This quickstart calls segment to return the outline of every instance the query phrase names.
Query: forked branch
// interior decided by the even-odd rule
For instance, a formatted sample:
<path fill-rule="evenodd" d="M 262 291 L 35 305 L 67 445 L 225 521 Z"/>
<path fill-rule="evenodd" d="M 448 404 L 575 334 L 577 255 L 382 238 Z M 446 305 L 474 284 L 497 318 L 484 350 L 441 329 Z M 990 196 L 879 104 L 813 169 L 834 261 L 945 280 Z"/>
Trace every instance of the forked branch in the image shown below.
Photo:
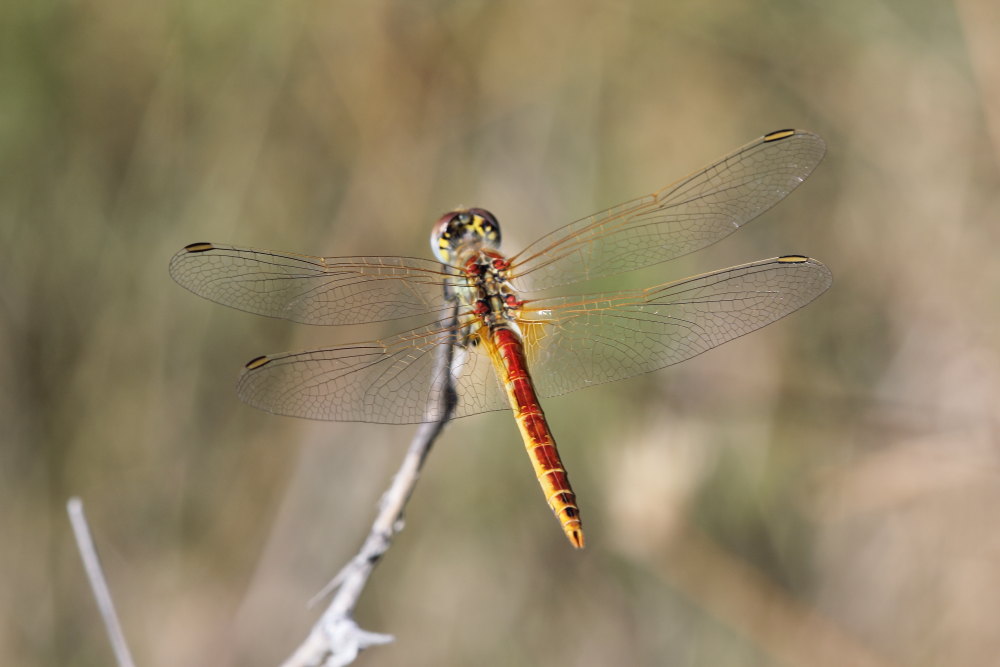
<path fill-rule="evenodd" d="M 451 339 L 438 347 L 434 373 L 436 383 L 427 414 L 436 415 L 435 419 L 421 425 L 411 442 L 405 457 L 390 486 L 381 499 L 378 513 L 360 550 L 316 597 L 322 597 L 333 591 L 330 603 L 305 640 L 284 663 L 282 667 L 338 667 L 352 663 L 360 652 L 367 647 L 389 643 L 394 638 L 390 635 L 369 632 L 360 628 L 353 619 L 354 609 L 376 565 L 392 544 L 392 538 L 403 529 L 403 514 L 417 482 L 424 462 L 434 442 L 452 416 L 457 403 L 457 396 L 453 383 L 452 366 L 455 362 L 455 341 Z M 451 316 L 454 323 L 458 306 Z"/>

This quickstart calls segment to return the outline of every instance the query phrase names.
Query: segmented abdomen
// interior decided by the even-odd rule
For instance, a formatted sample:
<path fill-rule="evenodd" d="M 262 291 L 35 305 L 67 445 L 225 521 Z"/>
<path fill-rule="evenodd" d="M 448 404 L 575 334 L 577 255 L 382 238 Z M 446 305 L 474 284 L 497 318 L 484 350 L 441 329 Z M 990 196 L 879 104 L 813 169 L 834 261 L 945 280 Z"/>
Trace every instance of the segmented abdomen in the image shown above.
<path fill-rule="evenodd" d="M 561 460 L 555 442 L 537 398 L 527 366 L 523 343 L 517 332 L 505 327 L 497 327 L 491 333 L 491 351 L 519 427 L 532 464 L 547 501 L 571 543 L 578 548 L 583 548 L 584 538 L 576 498 Z"/>

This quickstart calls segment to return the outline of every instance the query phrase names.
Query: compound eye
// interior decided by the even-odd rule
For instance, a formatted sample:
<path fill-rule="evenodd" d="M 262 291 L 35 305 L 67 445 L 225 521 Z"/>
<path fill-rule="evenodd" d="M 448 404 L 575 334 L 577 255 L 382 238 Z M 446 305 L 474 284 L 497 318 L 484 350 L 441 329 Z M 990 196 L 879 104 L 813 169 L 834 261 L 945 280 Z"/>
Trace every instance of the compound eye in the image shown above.
<path fill-rule="evenodd" d="M 487 244 L 495 248 L 499 247 L 501 238 L 500 233 L 500 227 L 496 217 L 490 211 L 480 208 L 473 208 L 468 211 L 471 216 L 478 217 L 481 221 L 480 226 L 481 232 L 484 239 Z"/>
<path fill-rule="evenodd" d="M 461 222 L 461 218 L 469 215 L 463 211 L 450 211 L 439 218 L 432 228 L 430 241 L 433 252 L 440 261 L 447 263 L 453 259 L 452 254 L 453 246 L 463 235 L 465 225 Z"/>
<path fill-rule="evenodd" d="M 443 238 L 448 239 L 453 238 L 456 232 L 454 223 L 461 213 L 449 212 L 440 217 L 433 227 L 431 235 L 433 239 Z"/>
<path fill-rule="evenodd" d="M 499 226 L 496 218 L 492 213 L 487 210 L 480 208 L 471 208 L 467 214 L 470 219 L 474 216 L 480 217 L 483 221 L 483 226 L 495 229 Z"/>

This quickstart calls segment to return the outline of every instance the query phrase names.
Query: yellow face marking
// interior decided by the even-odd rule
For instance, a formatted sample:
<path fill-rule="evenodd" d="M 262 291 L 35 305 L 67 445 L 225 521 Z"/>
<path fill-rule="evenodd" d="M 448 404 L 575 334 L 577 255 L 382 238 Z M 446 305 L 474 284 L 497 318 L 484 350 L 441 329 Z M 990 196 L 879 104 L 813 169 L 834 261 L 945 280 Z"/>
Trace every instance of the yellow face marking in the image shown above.
<path fill-rule="evenodd" d="M 254 370 L 272 361 L 265 355 L 253 359 L 246 364 L 245 367 L 246 370 Z"/>
<path fill-rule="evenodd" d="M 793 129 L 786 129 L 773 132 L 764 136 L 763 139 L 764 142 L 771 142 L 780 140 L 795 135 L 796 131 Z"/>
<path fill-rule="evenodd" d="M 478 215 L 473 215 L 471 225 L 469 225 L 478 236 L 483 237 L 487 234 L 483 228 L 483 224 L 485 220 L 482 216 Z"/>
<path fill-rule="evenodd" d="M 447 232 L 438 239 L 438 248 L 437 254 L 440 259 L 445 262 L 450 262 L 450 244 L 448 240 L 449 235 Z"/>
<path fill-rule="evenodd" d="M 500 245 L 501 233 L 497 223 L 487 211 L 478 213 L 473 210 L 458 210 L 444 216 L 440 219 L 432 235 L 431 244 L 436 257 L 447 263 L 457 259 L 455 251 L 464 245 L 474 250 L 481 246 L 496 248 Z"/>
<path fill-rule="evenodd" d="M 803 263 L 809 261 L 810 258 L 804 256 L 796 255 L 788 255 L 786 256 L 778 257 L 777 261 L 781 263 Z"/>

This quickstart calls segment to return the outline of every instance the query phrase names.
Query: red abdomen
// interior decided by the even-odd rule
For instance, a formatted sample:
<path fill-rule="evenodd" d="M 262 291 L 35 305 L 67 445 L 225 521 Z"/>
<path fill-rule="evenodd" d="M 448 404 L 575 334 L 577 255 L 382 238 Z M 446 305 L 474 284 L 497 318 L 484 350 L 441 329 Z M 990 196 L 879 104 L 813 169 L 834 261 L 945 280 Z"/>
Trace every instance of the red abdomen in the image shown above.
<path fill-rule="evenodd" d="M 547 501 L 571 543 L 578 548 L 583 548 L 584 538 L 576 498 L 561 460 L 555 442 L 537 398 L 531 378 L 528 372 L 523 343 L 519 335 L 513 330 L 499 326 L 491 332 L 492 351 L 496 356 L 498 371 L 502 370 L 502 380 L 532 464 Z"/>

